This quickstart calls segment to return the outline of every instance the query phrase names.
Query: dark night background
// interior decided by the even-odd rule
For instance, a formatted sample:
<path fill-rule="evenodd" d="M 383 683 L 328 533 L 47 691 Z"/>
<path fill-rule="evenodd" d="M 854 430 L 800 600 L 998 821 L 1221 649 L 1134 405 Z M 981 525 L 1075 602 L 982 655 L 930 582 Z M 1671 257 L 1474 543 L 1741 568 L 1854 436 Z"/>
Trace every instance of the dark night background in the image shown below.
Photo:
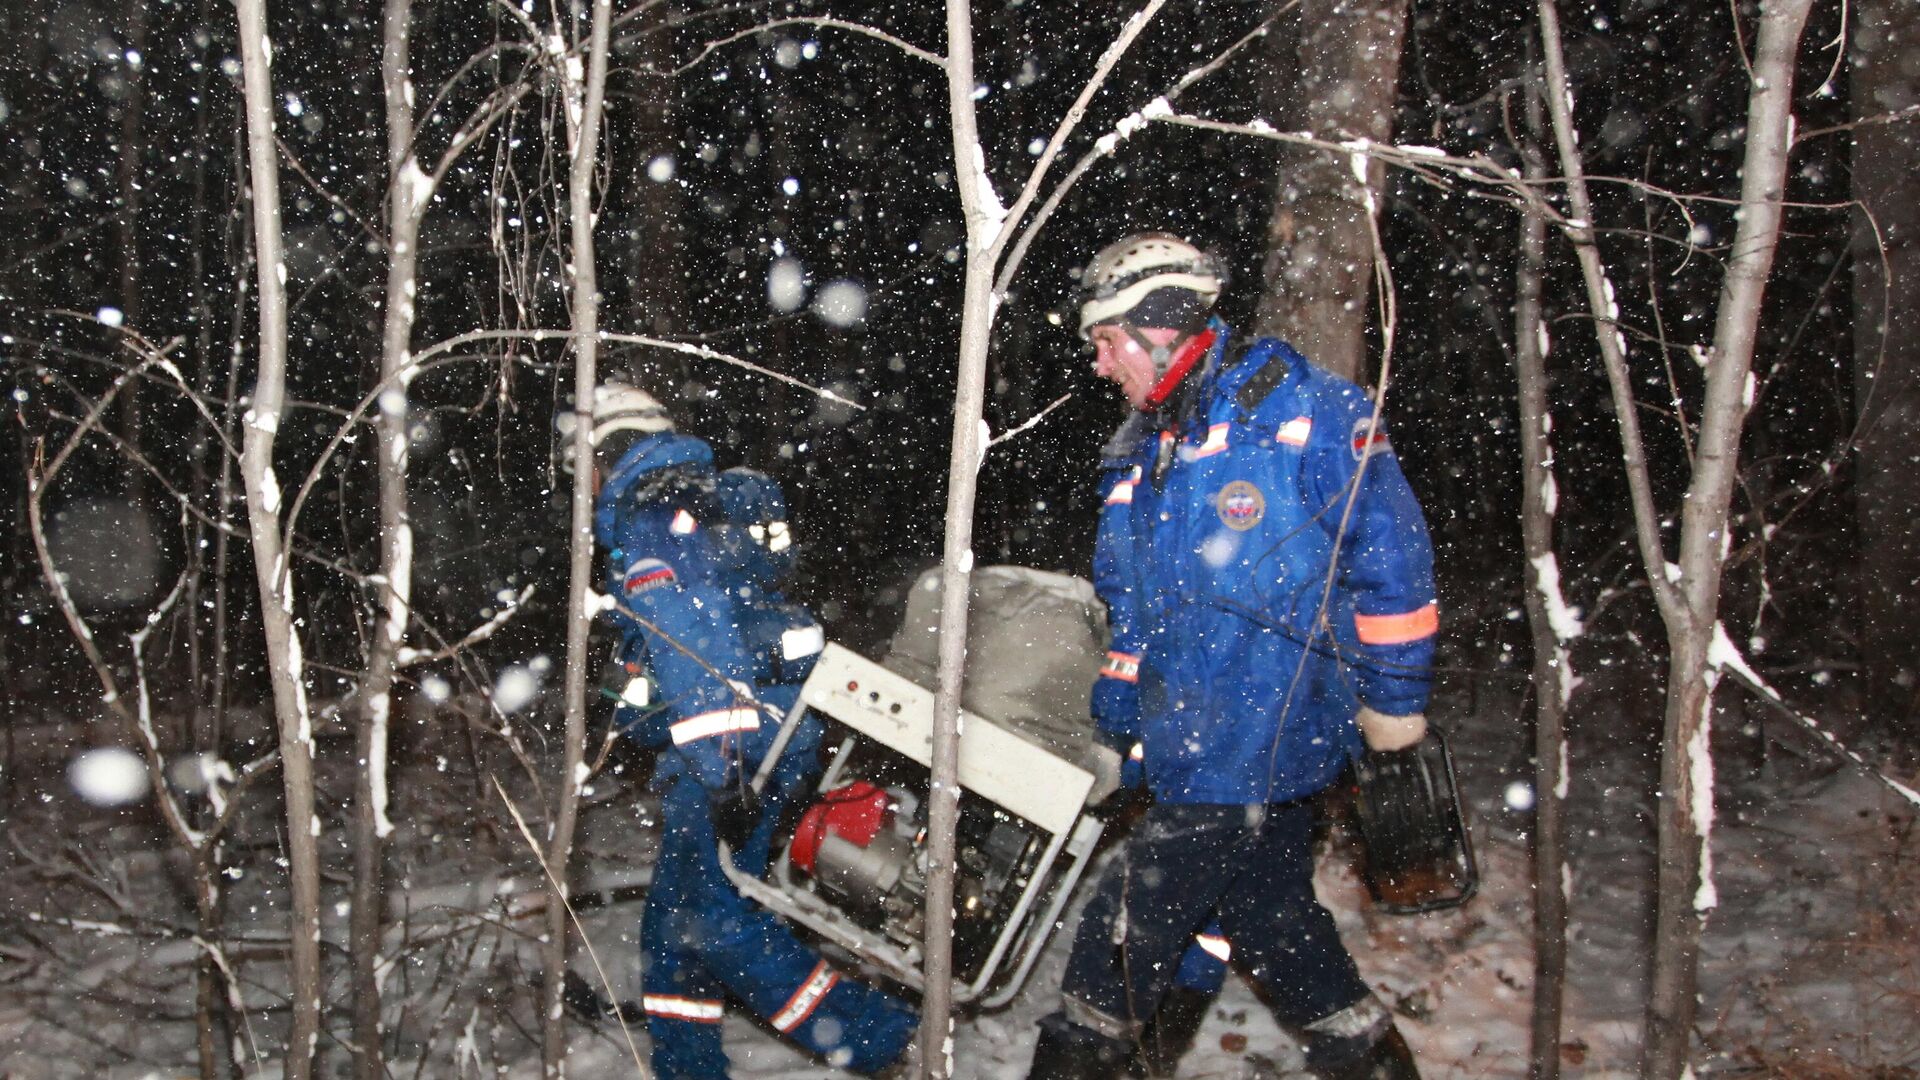
<path fill-rule="evenodd" d="M 669 81 L 651 73 L 726 32 L 802 6 L 678 11 L 673 26 L 617 42 L 600 242 L 607 327 L 695 339 L 868 403 L 851 417 L 805 394 L 719 364 L 614 348 L 604 366 L 633 368 L 729 461 L 761 466 L 785 481 L 806 554 L 801 592 L 846 637 L 886 631 L 862 622 L 892 586 L 937 553 L 958 309 L 958 214 L 940 73 L 867 38 L 795 25 L 745 37 Z M 248 247 L 236 210 L 233 32 L 223 7 L 185 2 L 150 5 L 139 66 L 127 61 L 125 11 L 79 4 L 11 6 L 4 88 L 7 363 L 21 417 L 13 452 L 38 432 L 65 433 L 79 394 L 99 394 L 120 359 L 109 333 L 48 309 L 125 308 L 113 221 L 128 102 L 140 96 L 137 327 L 152 341 L 183 338 L 175 354 L 187 378 L 218 396 L 245 313 L 232 310 Z M 996 324 L 987 419 L 998 432 L 1067 393 L 1071 401 L 988 459 L 977 525 L 981 559 L 1086 572 L 1096 454 L 1119 409 L 1071 331 L 1071 278 L 1091 249 L 1130 228 L 1170 227 L 1219 248 L 1237 273 L 1222 311 L 1249 326 L 1273 185 L 1273 150 L 1260 141 L 1155 125 L 1085 176 L 1035 245 Z M 1401 309 L 1390 401 L 1394 440 L 1437 536 L 1452 665 L 1521 670 L 1510 300 L 1515 214 L 1471 188 L 1392 171 L 1384 227 Z M 294 395 L 309 407 L 280 439 L 283 477 L 312 460 L 377 363 L 381 139 L 376 18 L 361 4 L 276 5 L 282 138 L 302 169 L 286 177 Z M 1830 465 L 1851 421 L 1844 245 L 1845 144 L 1825 137 L 1800 148 L 1793 198 L 1814 205 L 1791 212 L 1757 367 L 1767 377 L 1748 443 L 1750 500 L 1806 504 L 1764 549 L 1772 606 L 1765 664 L 1846 661 L 1850 509 Z M 558 580 L 562 510 L 548 419 L 556 393 L 552 349 L 517 348 L 517 366 L 483 356 L 420 379 L 414 486 L 422 616 L 451 631 L 511 583 Z M 1732 195 L 1745 87 L 1724 4 L 1631 2 L 1569 8 L 1570 56 L 1591 170 L 1693 195 Z M 561 325 L 550 100 L 534 97 L 496 138 L 457 165 L 427 218 L 417 346 L 475 327 Z M 1698 370 L 1679 343 L 1705 337 L 1732 222 L 1728 206 L 1599 183 L 1604 242 L 1630 329 L 1662 496 L 1684 481 L 1664 371 L 1692 390 Z M 1569 256 L 1556 249 L 1550 291 L 1561 557 L 1573 601 L 1610 612 L 1591 627 L 1602 638 L 1650 629 L 1645 593 L 1611 602 L 1635 578 L 1615 431 Z M 1399 138 L 1512 163 L 1528 25 L 1510 5 L 1414 5 L 1403 66 Z M 979 8 L 981 114 L 993 173 L 1006 198 L 1123 14 L 1110 3 L 1011 4 Z M 1166 14 L 1098 98 L 1068 157 L 1265 15 L 1263 4 L 1213 2 Z M 415 81 L 422 94 L 513 29 L 474 6 L 440 2 L 416 8 Z M 368 563 L 365 454 L 337 459 L 298 526 L 307 542 Z M 179 395 L 152 384 L 142 391 L 138 439 L 162 476 L 214 469 Z M 768 307 L 769 264 L 794 258 L 814 288 L 845 277 L 865 287 L 866 320 L 848 330 Z M 1274 58 L 1258 44 L 1180 99 L 1183 111 L 1230 121 L 1258 116 Z M 125 490 L 129 469 L 97 441 L 59 497 Z M 44 614 L 29 549 L 16 531 L 8 552 L 9 602 Z M 63 644 L 6 619 L 15 669 L 46 670 Z M 1844 119 L 1846 67 L 1837 67 L 1828 91 L 1800 96 L 1803 128 Z M 896 6 L 877 21 L 911 41 L 938 42 L 938 12 Z M 338 577 L 318 572 L 302 591 L 343 628 L 351 605 Z M 1749 620 L 1762 562 L 1753 550 L 1732 576 L 1734 620 Z M 502 50 L 454 88 L 455 105 L 524 61 Z M 172 563 L 182 554 L 172 511 L 150 501 Z M 1806 86 L 1825 80 L 1832 53 L 1806 49 Z M 321 635 L 335 662 L 350 668 L 354 637 Z M 534 617 L 519 631 L 557 644 L 557 623 Z M 647 174 L 662 151 L 674 162 L 664 185 Z M 5 470 L 16 511 L 24 495 L 18 467 Z M 444 144 L 446 125 L 428 125 L 422 149 Z"/>

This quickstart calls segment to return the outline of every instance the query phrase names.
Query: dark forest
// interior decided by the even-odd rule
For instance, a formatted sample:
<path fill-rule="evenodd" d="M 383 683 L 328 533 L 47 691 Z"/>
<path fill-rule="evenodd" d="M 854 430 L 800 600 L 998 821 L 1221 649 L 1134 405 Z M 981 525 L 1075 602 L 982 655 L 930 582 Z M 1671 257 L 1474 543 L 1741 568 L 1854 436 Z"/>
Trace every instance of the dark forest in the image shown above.
<path fill-rule="evenodd" d="M 921 574 L 1008 565 L 1090 576 L 1102 449 L 1125 413 L 1077 332 L 1080 274 L 1102 244 L 1146 228 L 1192 237 L 1231 272 L 1217 312 L 1232 326 L 1284 338 L 1374 395 L 1433 536 L 1441 618 L 1432 720 L 1451 735 L 1484 883 L 1461 909 L 1381 922 L 1348 868 L 1321 871 L 1345 935 L 1363 923 L 1426 1076 L 1911 1076 L 1920 1066 L 1914 945 L 1920 685 L 1919 407 L 1920 9 L 1909 0 L 1542 0 L 1535 4 L 1354 0 L 625 3 L 447 0 L 3 0 L 0 25 L 0 359 L 11 394 L 0 487 L 12 524 L 0 560 L 0 808 L 9 842 L 0 858 L 0 1076 L 526 1076 L 642 1074 L 620 1023 L 559 1016 L 561 965 L 624 998 L 653 828 L 648 761 L 610 736 L 595 681 L 613 640 L 582 577 L 586 447 L 570 426 L 592 380 L 643 386 L 726 464 L 762 469 L 783 487 L 800 557 L 788 593 L 856 653 L 886 653 Z M 956 1007 L 958 1051 L 925 1075 L 1019 1076 L 1059 973 L 1046 958 L 1010 1007 Z M 1178 1076 L 1290 1076 L 1301 1064 L 1286 1034 L 1241 1028 L 1252 994 L 1223 998 Z M 728 1036 L 740 1075 L 837 1075 L 746 1024 Z M 1321 837 L 1343 867 L 1352 827 L 1332 823 Z M 263 16 L 267 58 L 240 28 Z"/>

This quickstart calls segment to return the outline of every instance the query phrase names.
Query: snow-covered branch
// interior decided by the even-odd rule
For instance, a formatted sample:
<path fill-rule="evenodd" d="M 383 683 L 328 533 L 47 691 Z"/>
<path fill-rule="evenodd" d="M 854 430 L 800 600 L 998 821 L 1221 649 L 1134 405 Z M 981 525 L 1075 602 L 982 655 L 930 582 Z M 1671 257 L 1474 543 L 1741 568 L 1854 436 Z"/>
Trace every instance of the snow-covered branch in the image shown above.
<path fill-rule="evenodd" d="M 1864 773 L 1916 807 L 1920 809 L 1920 792 L 1890 777 L 1858 752 L 1845 744 L 1817 721 L 1789 705 L 1781 694 L 1756 672 L 1726 632 L 1723 624 L 1716 623 L 1708 660 L 1713 667 L 1745 686 L 1778 713 L 1820 740 L 1830 749 L 1851 763 Z"/>
<path fill-rule="evenodd" d="M 737 42 L 783 26 L 799 25 L 842 30 L 874 39 L 888 45 L 913 58 L 937 67 L 944 67 L 946 62 L 943 57 L 914 45 L 896 36 L 871 25 L 829 17 L 789 17 L 765 21 L 707 44 L 687 62 L 671 70 L 670 74 L 681 75 L 697 67 L 718 50 Z"/>
<path fill-rule="evenodd" d="M 1654 598 L 1671 631 L 1679 627 L 1680 597 L 1659 569 L 1666 560 L 1626 353 L 1626 342 L 1618 327 L 1619 311 L 1612 284 L 1607 275 L 1592 230 L 1593 212 L 1572 118 L 1572 94 L 1567 77 L 1555 0 L 1539 0 L 1538 9 L 1544 53 L 1545 96 L 1573 220 L 1566 223 L 1567 236 L 1573 242 L 1592 314 L 1596 320 L 1596 334 L 1613 399 L 1615 418 L 1620 427 L 1623 462 L 1628 482 L 1635 534 Z"/>

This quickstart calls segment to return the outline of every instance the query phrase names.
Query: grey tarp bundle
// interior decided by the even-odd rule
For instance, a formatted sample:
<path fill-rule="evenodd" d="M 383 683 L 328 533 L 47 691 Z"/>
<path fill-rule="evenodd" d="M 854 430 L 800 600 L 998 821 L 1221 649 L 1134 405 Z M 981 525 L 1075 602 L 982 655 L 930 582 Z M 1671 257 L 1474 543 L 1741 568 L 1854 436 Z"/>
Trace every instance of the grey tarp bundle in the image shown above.
<path fill-rule="evenodd" d="M 991 720 L 1092 773 L 1096 781 L 1089 802 L 1102 800 L 1118 786 L 1119 755 L 1098 741 L 1089 715 L 1090 690 L 1103 662 L 1108 640 L 1106 613 L 1090 582 L 1082 578 L 1019 566 L 991 566 L 973 572 L 963 709 Z M 937 567 L 922 574 L 910 590 L 901 626 L 892 639 L 882 665 L 928 689 L 936 686 L 938 630 L 941 607 L 941 574 Z"/>

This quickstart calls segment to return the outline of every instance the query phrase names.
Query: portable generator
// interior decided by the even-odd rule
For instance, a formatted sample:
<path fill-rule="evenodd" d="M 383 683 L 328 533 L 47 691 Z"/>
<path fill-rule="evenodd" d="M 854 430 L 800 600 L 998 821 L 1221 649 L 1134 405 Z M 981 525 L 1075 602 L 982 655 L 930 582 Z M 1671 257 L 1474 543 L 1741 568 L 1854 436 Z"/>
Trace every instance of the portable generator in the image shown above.
<path fill-rule="evenodd" d="M 827 645 L 754 783 L 763 784 L 808 709 L 826 718 L 831 760 L 793 831 L 775 844 L 774 858 L 764 880 L 723 865 L 741 893 L 857 955 L 908 987 L 923 989 L 923 916 L 927 869 L 926 803 L 929 783 L 934 692 L 837 644 Z M 1013 997 L 1036 961 L 1103 831 L 1101 822 L 1084 811 L 1103 791 L 1098 766 L 1090 770 L 1006 725 L 963 710 L 958 773 L 960 787 L 953 941 L 954 1001 L 993 1007 Z"/>

